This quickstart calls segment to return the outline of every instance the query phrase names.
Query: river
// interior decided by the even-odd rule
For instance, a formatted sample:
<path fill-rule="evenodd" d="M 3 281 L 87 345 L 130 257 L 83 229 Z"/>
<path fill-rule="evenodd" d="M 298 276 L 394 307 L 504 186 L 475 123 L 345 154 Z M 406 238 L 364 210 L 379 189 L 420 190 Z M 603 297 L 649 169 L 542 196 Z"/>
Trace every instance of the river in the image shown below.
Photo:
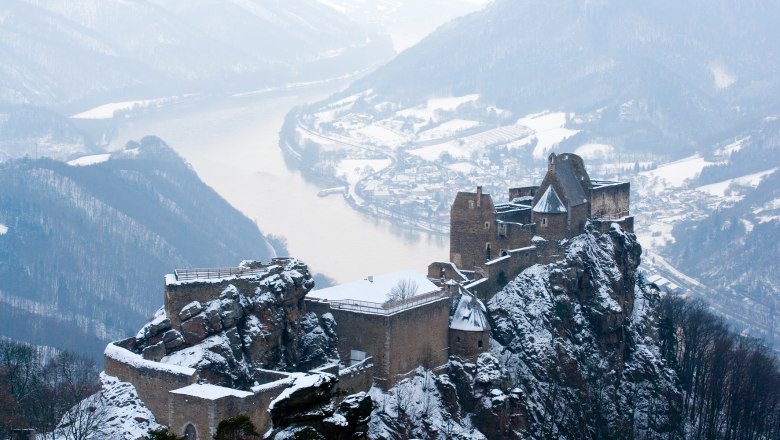
<path fill-rule="evenodd" d="M 308 263 L 312 270 L 323 273 L 341 283 L 383 273 L 412 268 L 425 273 L 429 262 L 447 260 L 449 239 L 442 236 L 410 230 L 354 211 L 339 194 L 318 198 L 318 187 L 305 181 L 299 172 L 287 168 L 278 145 L 278 133 L 287 112 L 294 106 L 322 99 L 344 86 L 345 82 L 332 82 L 324 84 L 231 97 L 199 98 L 164 107 L 146 115 L 130 119 L 121 125 L 110 146 L 117 149 L 129 140 L 149 135 L 159 136 L 189 162 L 202 180 L 255 222 L 263 233 L 285 237 L 290 254 Z M 226 266 L 239 262 L 225 262 Z"/>

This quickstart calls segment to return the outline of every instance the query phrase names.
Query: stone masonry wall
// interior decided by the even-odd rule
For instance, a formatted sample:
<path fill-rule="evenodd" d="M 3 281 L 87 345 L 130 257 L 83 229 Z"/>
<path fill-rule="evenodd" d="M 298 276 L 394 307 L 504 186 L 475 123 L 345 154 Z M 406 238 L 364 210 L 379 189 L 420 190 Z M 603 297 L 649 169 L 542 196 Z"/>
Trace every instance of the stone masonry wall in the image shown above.
<path fill-rule="evenodd" d="M 468 331 L 451 329 L 449 336 L 450 340 L 449 342 L 451 354 L 459 357 L 465 361 L 475 362 L 477 357 L 482 353 L 489 350 L 490 330 L 480 331 Z"/>
<path fill-rule="evenodd" d="M 610 185 L 593 189 L 591 203 L 591 210 L 593 218 L 608 217 L 614 218 L 627 216 L 629 214 L 630 200 L 630 183 L 626 182 L 618 184 Z"/>
<path fill-rule="evenodd" d="M 121 381 L 132 383 L 135 387 L 139 397 L 154 415 L 161 424 L 169 424 L 169 408 L 168 397 L 169 391 L 187 386 L 194 383 L 198 380 L 197 374 L 189 375 L 135 365 L 130 365 L 107 355 L 104 358 L 104 369 L 107 375 L 118 377 Z"/>
<path fill-rule="evenodd" d="M 451 208 L 450 249 L 450 261 L 454 262 L 459 268 L 471 269 L 475 266 L 483 264 L 486 259 L 486 243 L 490 243 L 495 234 L 495 207 L 489 194 L 482 194 L 478 203 L 478 193 L 459 192 Z M 499 250 L 491 247 L 491 253 Z"/>
<path fill-rule="evenodd" d="M 388 386 L 392 386 L 395 382 L 395 376 L 406 373 L 421 365 L 431 368 L 444 364 L 448 361 L 449 350 L 448 331 L 449 325 L 450 297 L 445 298 L 423 305 L 414 307 L 392 315 L 388 317 L 389 324 L 388 329 L 390 361 L 389 365 Z"/>

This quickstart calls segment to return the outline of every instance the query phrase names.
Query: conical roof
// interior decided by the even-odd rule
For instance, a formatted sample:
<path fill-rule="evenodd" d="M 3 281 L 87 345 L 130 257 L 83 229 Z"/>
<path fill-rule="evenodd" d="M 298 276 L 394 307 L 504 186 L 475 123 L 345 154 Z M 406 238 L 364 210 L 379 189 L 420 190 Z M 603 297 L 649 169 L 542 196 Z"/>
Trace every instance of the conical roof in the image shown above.
<path fill-rule="evenodd" d="M 566 213 L 567 209 L 557 194 L 553 186 L 551 184 L 546 190 L 532 210 L 537 213 Z"/>
<path fill-rule="evenodd" d="M 468 293 L 463 292 L 459 301 L 457 307 L 450 324 L 450 329 L 470 331 L 482 331 L 489 330 L 490 326 L 487 320 L 485 306 L 477 299 Z"/>

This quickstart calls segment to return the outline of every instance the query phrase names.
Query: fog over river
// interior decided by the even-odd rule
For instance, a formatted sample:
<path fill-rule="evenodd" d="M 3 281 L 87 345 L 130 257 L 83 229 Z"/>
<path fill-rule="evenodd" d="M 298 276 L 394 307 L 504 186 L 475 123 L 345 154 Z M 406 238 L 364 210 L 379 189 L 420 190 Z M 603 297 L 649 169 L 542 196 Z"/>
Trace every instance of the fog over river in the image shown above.
<path fill-rule="evenodd" d="M 286 239 L 290 254 L 307 262 L 314 271 L 323 273 L 339 282 L 347 282 L 373 275 L 410 268 L 425 272 L 429 262 L 446 259 L 448 252 L 447 237 L 413 231 L 372 218 L 353 210 L 340 195 L 317 197 L 318 187 L 305 181 L 300 172 L 288 169 L 278 146 L 278 133 L 287 112 L 294 106 L 323 99 L 346 84 L 340 81 L 323 84 L 230 97 L 201 98 L 186 100 L 128 120 L 121 125 L 111 142 L 111 148 L 121 148 L 127 141 L 149 135 L 159 136 L 188 161 L 201 178 L 233 205 L 255 221 L 263 233 L 282 236 Z M 238 264 L 225 261 L 225 266 Z"/>

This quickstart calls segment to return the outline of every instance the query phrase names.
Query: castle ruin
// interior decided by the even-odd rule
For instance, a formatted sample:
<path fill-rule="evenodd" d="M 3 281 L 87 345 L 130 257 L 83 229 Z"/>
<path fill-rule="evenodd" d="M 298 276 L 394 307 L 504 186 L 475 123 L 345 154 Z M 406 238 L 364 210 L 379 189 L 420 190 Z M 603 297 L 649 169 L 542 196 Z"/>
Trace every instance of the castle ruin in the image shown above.
<path fill-rule="evenodd" d="M 237 268 L 184 270 L 165 276 L 164 308 L 136 336 L 109 344 L 105 351 L 105 373 L 133 384 L 144 403 L 161 423 L 191 440 L 211 438 L 220 419 L 247 413 L 261 433 L 271 428 L 269 409 L 277 397 L 303 377 L 329 374 L 339 379 L 335 392 L 339 398 L 377 386 L 387 389 L 414 372 L 419 365 L 434 370 L 446 365 L 452 355 L 471 363 L 490 346 L 490 327 L 483 304 L 528 266 L 559 260 L 563 241 L 593 227 L 606 233 L 614 223 L 633 233 L 633 219 L 629 211 L 630 183 L 591 180 L 579 155 L 550 154 L 547 173 L 539 186 L 509 188 L 507 202 L 497 203 L 478 186 L 476 192 L 458 192 L 451 209 L 450 261 L 430 264 L 426 275 L 408 271 L 374 277 L 317 291 L 305 265 L 294 259 L 279 258 L 269 264 L 245 262 Z M 387 296 L 403 280 L 414 284 L 413 293 L 395 297 Z M 313 353 L 307 352 L 306 344 L 317 346 Z"/>

